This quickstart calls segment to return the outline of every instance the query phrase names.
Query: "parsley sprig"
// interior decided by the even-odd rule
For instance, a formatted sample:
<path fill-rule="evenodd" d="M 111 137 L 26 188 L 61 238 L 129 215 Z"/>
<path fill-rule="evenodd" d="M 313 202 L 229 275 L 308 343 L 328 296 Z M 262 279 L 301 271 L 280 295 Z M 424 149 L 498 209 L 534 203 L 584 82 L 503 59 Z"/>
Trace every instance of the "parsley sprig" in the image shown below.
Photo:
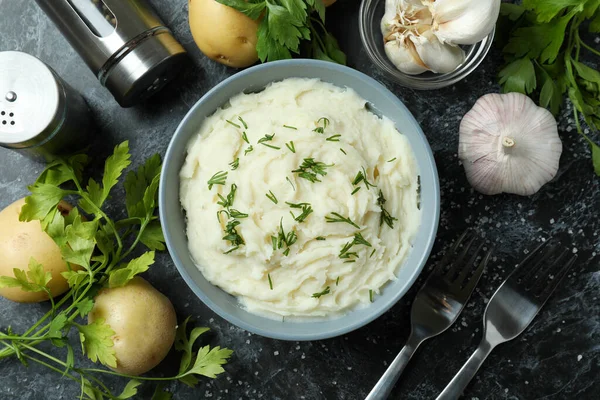
<path fill-rule="evenodd" d="M 585 53 L 594 56 L 600 56 L 600 52 L 582 39 L 581 32 L 583 27 L 588 26 L 589 32 L 600 33 L 600 3 L 596 0 L 556 0 L 551 2 L 543 0 L 523 0 L 522 5 L 503 3 L 499 25 L 499 40 L 504 39 L 505 45 L 503 50 L 507 63 L 499 73 L 500 82 L 504 92 L 518 92 L 529 95 L 539 90 L 539 104 L 543 107 L 547 107 L 556 115 L 561 107 L 563 95 L 567 95 L 573 105 L 573 116 L 577 130 L 585 139 L 590 146 L 595 173 L 600 177 L 600 147 L 582 128 L 581 121 L 597 132 L 600 128 L 600 72 L 581 61 L 581 55 Z"/>
<path fill-rule="evenodd" d="M 135 378 L 102 368 L 89 368 L 76 364 L 72 341 L 78 337 L 84 353 L 90 360 L 114 368 L 116 361 L 113 339 L 114 331 L 101 318 L 88 325 L 82 321 L 93 308 L 95 295 L 100 288 L 124 286 L 137 275 L 148 270 L 154 262 L 156 250 L 165 250 L 163 234 L 156 212 L 158 186 L 161 168 L 160 155 L 154 155 L 135 171 L 128 172 L 124 179 L 126 219 L 114 220 L 105 211 L 105 203 L 130 162 L 128 141 L 115 146 L 114 153 L 106 160 L 101 183 L 91 178 L 83 185 L 83 172 L 90 159 L 84 153 L 59 159 L 47 165 L 35 183 L 29 187 L 31 195 L 26 198 L 19 217 L 23 221 L 39 220 L 44 230 L 57 245 L 67 265 L 79 265 L 81 269 L 70 269 L 62 273 L 69 286 L 69 291 L 59 299 L 51 299 L 50 310 L 28 329 L 20 334 L 9 327 L 0 328 L 0 360 L 13 357 L 25 364 L 35 363 L 46 367 L 77 383 L 86 399 L 127 399 L 135 396 L 142 381 L 161 380 L 178 380 L 190 386 L 196 386 L 199 376 L 214 377 L 224 371 L 221 365 L 226 363 L 232 352 L 228 349 L 204 347 L 193 351 L 196 339 L 209 328 L 195 328 L 188 335 L 186 319 L 178 329 L 175 349 L 184 353 L 178 373 L 170 377 L 159 378 L 142 376 Z M 13 277 L 0 277 L 0 287 L 16 287 L 26 291 L 43 291 L 51 295 L 47 286 L 51 278 L 33 258 L 27 271 L 16 269 Z M 99 379 L 103 375 L 115 375 L 130 379 L 120 394 L 114 392 Z M 76 201 L 78 206 L 63 216 L 58 203 L 68 195 L 71 202 Z M 61 358 L 62 351 L 55 355 L 50 344 L 66 350 L 66 356 Z M 142 245 L 147 248 L 137 258 L 131 255 L 140 253 Z"/>
<path fill-rule="evenodd" d="M 234 8 L 255 20 L 262 19 L 258 28 L 258 38 L 256 48 L 259 57 L 262 62 L 292 58 L 292 53 L 299 54 L 305 47 L 308 51 L 308 55 L 313 58 L 345 64 L 346 56 L 339 48 L 337 41 L 325 28 L 325 7 L 322 0 L 254 0 L 246 2 L 245 0 L 216 0 L 223 4 Z M 310 46 L 301 46 L 302 42 L 310 41 Z"/>

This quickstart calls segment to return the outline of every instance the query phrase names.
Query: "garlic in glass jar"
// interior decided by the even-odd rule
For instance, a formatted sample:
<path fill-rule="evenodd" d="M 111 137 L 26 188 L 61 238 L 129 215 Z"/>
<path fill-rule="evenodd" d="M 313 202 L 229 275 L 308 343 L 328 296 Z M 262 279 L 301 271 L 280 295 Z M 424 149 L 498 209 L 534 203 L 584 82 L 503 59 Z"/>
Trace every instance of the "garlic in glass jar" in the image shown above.
<path fill-rule="evenodd" d="M 551 113 L 544 108 L 538 107 L 528 96 L 518 93 L 490 94 L 482 96 L 462 119 L 459 132 L 459 157 L 463 163 L 468 181 L 478 191 L 485 194 L 512 193 L 527 196 L 535 193 L 556 175 L 562 150 L 562 143 L 558 135 L 557 124 Z"/>
<path fill-rule="evenodd" d="M 384 49 L 388 58 L 400 71 L 410 75 L 431 71 L 437 73 L 447 73 L 456 69 L 465 59 L 465 52 L 457 45 L 477 43 L 492 31 L 499 13 L 500 0 L 386 0 L 385 14 L 381 22 L 381 29 L 384 40 Z"/>

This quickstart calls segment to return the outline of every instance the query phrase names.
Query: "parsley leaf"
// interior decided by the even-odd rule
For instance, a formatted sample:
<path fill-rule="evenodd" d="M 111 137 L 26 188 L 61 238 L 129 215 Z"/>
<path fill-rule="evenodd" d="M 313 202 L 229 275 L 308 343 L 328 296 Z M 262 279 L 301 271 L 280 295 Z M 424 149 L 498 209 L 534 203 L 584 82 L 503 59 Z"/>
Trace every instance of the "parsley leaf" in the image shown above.
<path fill-rule="evenodd" d="M 141 385 L 141 382 L 137 380 L 130 380 L 125 387 L 119 396 L 116 397 L 116 399 L 123 400 L 131 398 L 137 394 L 138 392 L 137 387 Z"/>
<path fill-rule="evenodd" d="M 526 9 L 535 11 L 537 15 L 537 20 L 540 22 L 549 22 L 557 15 L 567 7 L 579 5 L 583 0 L 523 0 L 522 6 Z"/>
<path fill-rule="evenodd" d="M 246 15 L 252 19 L 258 19 L 261 15 L 266 5 L 266 2 L 247 2 L 244 0 L 216 0 L 222 4 L 234 8 L 239 11 Z"/>
<path fill-rule="evenodd" d="M 27 188 L 31 191 L 31 195 L 25 198 L 25 204 L 22 206 L 19 217 L 20 221 L 42 220 L 52 211 L 67 193 L 59 187 L 52 184 L 38 183 Z"/>
<path fill-rule="evenodd" d="M 149 187 L 155 179 L 160 176 L 161 170 L 161 160 L 160 155 L 156 154 L 146 160 L 146 162 L 135 171 L 131 171 L 127 174 L 124 182 L 125 192 L 126 194 L 125 201 L 128 217 L 136 217 L 143 218 L 149 212 L 151 213 L 155 210 L 147 210 L 143 200 L 148 197 L 153 193 L 148 192 Z"/>
<path fill-rule="evenodd" d="M 17 287 L 26 292 L 35 292 L 48 291 L 47 285 L 52 278 L 51 272 L 44 272 L 43 266 L 36 261 L 32 256 L 29 261 L 28 272 L 17 268 L 13 269 L 14 277 L 0 276 L 0 288 Z"/>
<path fill-rule="evenodd" d="M 85 325 L 74 324 L 79 331 L 82 350 L 92 362 L 100 361 L 104 365 L 114 368 L 117 366 L 114 345 L 112 337 L 115 333 L 105 321 L 101 317 L 93 322 Z"/>
<path fill-rule="evenodd" d="M 148 249 L 161 251 L 165 250 L 165 240 L 161 225 L 159 221 L 154 221 L 147 225 L 140 237 L 140 242 L 145 245 Z"/>
<path fill-rule="evenodd" d="M 143 254 L 139 257 L 131 260 L 125 267 L 111 271 L 109 278 L 109 288 L 121 287 L 125 285 L 137 275 L 147 271 L 154 262 L 155 255 L 154 251 L 150 251 Z"/>
<path fill-rule="evenodd" d="M 503 85 L 503 93 L 516 92 L 527 94 L 532 92 L 536 87 L 536 77 L 533 64 L 529 58 L 523 58 L 516 60 L 509 64 L 499 72 L 500 84 Z"/>

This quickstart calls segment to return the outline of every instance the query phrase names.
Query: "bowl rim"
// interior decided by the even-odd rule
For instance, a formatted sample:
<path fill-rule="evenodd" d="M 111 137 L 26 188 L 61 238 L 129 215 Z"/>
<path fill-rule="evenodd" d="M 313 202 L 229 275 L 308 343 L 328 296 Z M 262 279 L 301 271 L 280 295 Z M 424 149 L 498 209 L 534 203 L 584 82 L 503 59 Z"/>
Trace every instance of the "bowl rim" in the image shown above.
<path fill-rule="evenodd" d="M 339 336 L 360 328 L 370 323 L 392 308 L 406 293 L 413 285 L 425 266 L 434 244 L 439 224 L 441 199 L 439 177 L 433 153 L 428 141 L 419 124 L 403 102 L 382 84 L 365 74 L 349 67 L 325 61 L 308 59 L 291 59 L 271 62 L 257 65 L 235 74 L 222 81 L 207 92 L 190 108 L 175 130 L 164 157 L 163 168 L 159 185 L 159 214 L 168 251 L 178 271 L 188 286 L 201 301 L 219 316 L 230 323 L 247 331 L 269 338 L 294 341 L 319 340 Z M 175 250 L 174 239 L 171 234 L 170 219 L 165 213 L 167 208 L 166 179 L 167 174 L 163 173 L 170 168 L 180 168 L 180 166 L 171 166 L 176 145 L 176 140 L 197 111 L 211 98 L 228 85 L 249 75 L 270 73 L 268 71 L 287 66 L 318 68 L 327 68 L 348 75 L 353 79 L 362 80 L 389 100 L 394 106 L 404 110 L 411 123 L 413 123 L 422 139 L 427 157 L 426 163 L 433 178 L 431 185 L 433 206 L 431 223 L 426 233 L 427 241 L 418 260 L 418 266 L 414 268 L 409 278 L 404 280 L 404 287 L 393 295 L 386 303 L 364 318 L 327 331 L 294 334 L 273 332 L 251 324 L 228 312 L 208 296 L 196 283 L 187 271 L 183 261 Z M 342 320 L 355 311 L 351 311 L 341 316 L 327 321 Z M 242 311 L 256 317 L 262 317 L 247 311 L 240 307 Z M 289 321 L 288 324 L 304 322 Z M 273 78 L 272 83 L 279 80 Z M 387 282 L 383 287 L 391 283 Z M 346 86 L 352 88 L 351 84 Z"/>

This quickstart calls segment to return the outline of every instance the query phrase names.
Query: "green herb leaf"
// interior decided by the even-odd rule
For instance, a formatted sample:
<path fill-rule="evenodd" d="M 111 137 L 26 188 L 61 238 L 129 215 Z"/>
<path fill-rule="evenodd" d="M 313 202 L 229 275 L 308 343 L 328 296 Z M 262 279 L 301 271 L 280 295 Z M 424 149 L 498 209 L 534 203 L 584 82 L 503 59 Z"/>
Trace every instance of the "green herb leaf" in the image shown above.
<path fill-rule="evenodd" d="M 80 334 L 80 339 L 82 346 L 82 350 L 92 362 L 100 361 L 104 365 L 114 368 L 117 366 L 113 341 L 112 337 L 115 333 L 108 324 L 105 323 L 104 319 L 100 318 L 87 325 L 83 325 L 75 324 Z"/>
<path fill-rule="evenodd" d="M 173 394 L 167 391 L 163 390 L 163 386 L 161 385 L 157 385 L 152 397 L 151 400 L 172 400 Z"/>
<path fill-rule="evenodd" d="M 125 178 L 124 184 L 126 196 L 125 197 L 125 203 L 128 215 L 131 218 L 135 217 L 144 218 L 148 212 L 143 202 L 144 196 L 148 187 L 161 173 L 161 159 L 159 155 L 155 154 L 146 160 L 146 162 L 135 171 L 129 171 Z"/>
<path fill-rule="evenodd" d="M 597 176 L 600 176 L 600 146 L 599 146 L 593 142 L 590 142 L 591 149 L 592 153 L 592 158 L 594 169 L 595 172 Z"/>
<path fill-rule="evenodd" d="M 232 183 L 230 191 L 226 198 L 225 199 L 222 195 L 218 194 L 218 196 L 221 200 L 216 203 L 218 204 L 225 208 L 229 208 L 232 206 L 235 199 L 235 194 L 237 190 L 237 185 Z"/>
<path fill-rule="evenodd" d="M 129 141 L 125 141 L 115 146 L 113 155 L 109 156 L 106 161 L 102 181 L 103 189 L 102 196 L 102 200 L 98 206 L 99 208 L 108 197 L 112 188 L 116 185 L 124 169 L 130 165 Z"/>
<path fill-rule="evenodd" d="M 175 349 L 184 353 L 181 359 L 179 373 L 181 374 L 188 370 L 194 353 L 193 350 L 193 346 L 198 337 L 208 331 L 209 331 L 209 328 L 203 327 L 197 327 L 192 330 L 188 339 L 187 332 L 187 325 L 191 317 L 188 317 L 177 329 L 175 341 Z"/>
<path fill-rule="evenodd" d="M 276 197 L 273 193 L 272 191 L 268 191 L 270 192 L 264 195 L 275 204 L 278 204 L 278 201 Z"/>
<path fill-rule="evenodd" d="M 270 290 L 273 290 L 273 285 L 272 280 L 270 274 L 266 275 L 268 276 L 268 280 L 270 288 Z"/>
<path fill-rule="evenodd" d="M 326 216 L 325 218 L 327 223 L 341 223 L 339 222 L 347 223 L 357 228 L 357 230 L 361 228 L 349 218 L 341 216 L 340 214 L 333 212 L 329 214 L 333 215 L 331 216 Z"/>
<path fill-rule="evenodd" d="M 399 220 L 391 215 L 384 207 L 386 200 L 381 190 L 380 189 L 377 201 L 377 204 L 381 207 L 380 223 L 380 227 L 384 223 L 390 227 L 392 230 L 394 227 L 394 221 L 395 221 Z"/>
<path fill-rule="evenodd" d="M 91 310 L 93 309 L 94 303 L 93 299 L 91 298 L 86 298 L 76 303 L 75 306 L 79 313 L 80 317 L 84 317 L 88 315 Z"/>
<path fill-rule="evenodd" d="M 20 210 L 19 220 L 22 221 L 43 220 L 57 205 L 67 193 L 59 187 L 51 184 L 44 184 L 40 183 L 28 187 L 32 195 L 25 197 L 25 203 Z"/>
<path fill-rule="evenodd" d="M 160 222 L 158 221 L 153 221 L 147 225 L 143 232 L 140 236 L 140 242 L 146 246 L 149 250 L 160 251 L 165 250 L 165 240 Z"/>
<path fill-rule="evenodd" d="M 70 287 L 78 286 L 83 282 L 89 279 L 89 275 L 88 271 L 80 270 L 76 270 L 78 271 L 69 271 L 61 272 L 61 274 L 67 281 Z"/>
<path fill-rule="evenodd" d="M 326 137 L 326 141 L 339 142 L 340 140 L 338 139 L 342 136 L 339 134 L 335 134 L 337 135 L 333 135 L 327 138 Z"/>
<path fill-rule="evenodd" d="M 234 161 L 229 164 L 230 165 L 232 170 L 236 170 L 239 166 L 239 157 L 237 157 Z"/>
<path fill-rule="evenodd" d="M 91 257 L 96 245 L 95 238 L 98 227 L 98 220 L 86 222 L 82 222 L 81 218 L 79 215 L 73 223 L 65 228 L 65 234 L 68 246 L 61 247 L 61 253 L 65 261 L 81 266 L 89 270 Z"/>
<path fill-rule="evenodd" d="M 525 9 L 535 11 L 537 15 L 537 20 L 540 22 L 549 22 L 562 11 L 567 7 L 574 6 L 581 4 L 582 0 L 523 0 L 522 5 Z"/>
<path fill-rule="evenodd" d="M 53 338 L 59 339 L 63 337 L 62 330 L 66 328 L 68 321 L 67 316 L 63 311 L 53 318 L 49 326 L 47 336 Z"/>
<path fill-rule="evenodd" d="M 216 173 L 209 179 L 208 183 L 208 187 L 210 191 L 214 185 L 225 185 L 228 173 L 229 172 L 226 172 L 220 171 Z"/>
<path fill-rule="evenodd" d="M 529 58 L 521 58 L 509 64 L 499 72 L 500 80 L 500 84 L 503 85 L 503 93 L 516 92 L 526 94 L 531 93 L 536 87 L 536 77 L 533 64 Z"/>
<path fill-rule="evenodd" d="M 239 129 L 241 129 L 241 126 L 229 120 L 226 120 L 226 122 L 235 127 Z"/>
<path fill-rule="evenodd" d="M 326 164 L 322 162 L 316 161 L 312 158 L 304 158 L 303 162 L 298 169 L 293 170 L 292 173 L 298 173 L 299 177 L 306 179 L 314 183 L 322 181 L 318 179 L 318 175 L 324 176 L 327 175 L 326 169 L 334 165 L 335 164 Z"/>
<path fill-rule="evenodd" d="M 254 150 L 253 146 L 251 145 L 244 151 L 244 155 L 246 155 Z"/>
<path fill-rule="evenodd" d="M 293 15 L 287 8 L 270 2 L 266 3 L 269 12 L 267 14 L 266 18 L 270 35 L 281 45 L 293 52 L 298 53 L 300 40 L 302 34 L 298 27 L 303 25 L 297 15 Z"/>
<path fill-rule="evenodd" d="M 138 392 L 137 387 L 141 385 L 141 382 L 136 380 L 130 380 L 125 387 L 119 396 L 117 396 L 117 399 L 122 400 L 131 398 L 137 394 Z"/>
<path fill-rule="evenodd" d="M 205 346 L 200 348 L 197 354 L 193 367 L 187 371 L 184 376 L 195 374 L 205 376 L 211 378 L 216 378 L 217 375 L 225 372 L 222 365 L 227 363 L 228 358 L 233 354 L 232 350 L 225 348 L 222 349 L 218 346 L 211 349 L 210 346 Z"/>
<path fill-rule="evenodd" d="M 515 21 L 517 20 L 522 16 L 525 11 L 525 9 L 520 5 L 508 3 L 502 3 L 501 6 L 500 11 L 500 15 L 507 16 L 511 21 Z"/>
<path fill-rule="evenodd" d="M 311 297 L 314 298 L 319 298 L 324 295 L 330 294 L 331 293 L 330 288 L 328 285 L 323 291 L 317 293 L 313 293 Z"/>
<path fill-rule="evenodd" d="M 294 143 L 295 142 L 291 141 L 290 142 L 285 144 L 288 149 L 293 153 L 296 153 L 295 146 L 294 147 Z"/>
<path fill-rule="evenodd" d="M 125 286 L 127 283 L 137 275 L 142 273 L 148 270 L 150 266 L 154 263 L 155 253 L 154 251 L 150 251 L 141 255 L 140 257 L 132 259 L 127 265 L 118 269 L 111 271 L 109 278 L 109 287 L 113 288 Z"/>
<path fill-rule="evenodd" d="M 222 4 L 231 7 L 241 12 L 246 15 L 250 18 L 255 20 L 259 18 L 265 7 L 266 2 L 247 2 L 243 0 L 216 0 Z"/>
<path fill-rule="evenodd" d="M 356 232 L 354 236 L 354 241 L 353 243 L 357 245 L 364 245 L 368 247 L 372 247 L 372 245 L 365 239 L 364 238 L 360 232 Z"/>
<path fill-rule="evenodd" d="M 293 126 L 285 125 L 283 125 L 283 127 L 294 130 L 297 130 L 297 128 Z"/>

